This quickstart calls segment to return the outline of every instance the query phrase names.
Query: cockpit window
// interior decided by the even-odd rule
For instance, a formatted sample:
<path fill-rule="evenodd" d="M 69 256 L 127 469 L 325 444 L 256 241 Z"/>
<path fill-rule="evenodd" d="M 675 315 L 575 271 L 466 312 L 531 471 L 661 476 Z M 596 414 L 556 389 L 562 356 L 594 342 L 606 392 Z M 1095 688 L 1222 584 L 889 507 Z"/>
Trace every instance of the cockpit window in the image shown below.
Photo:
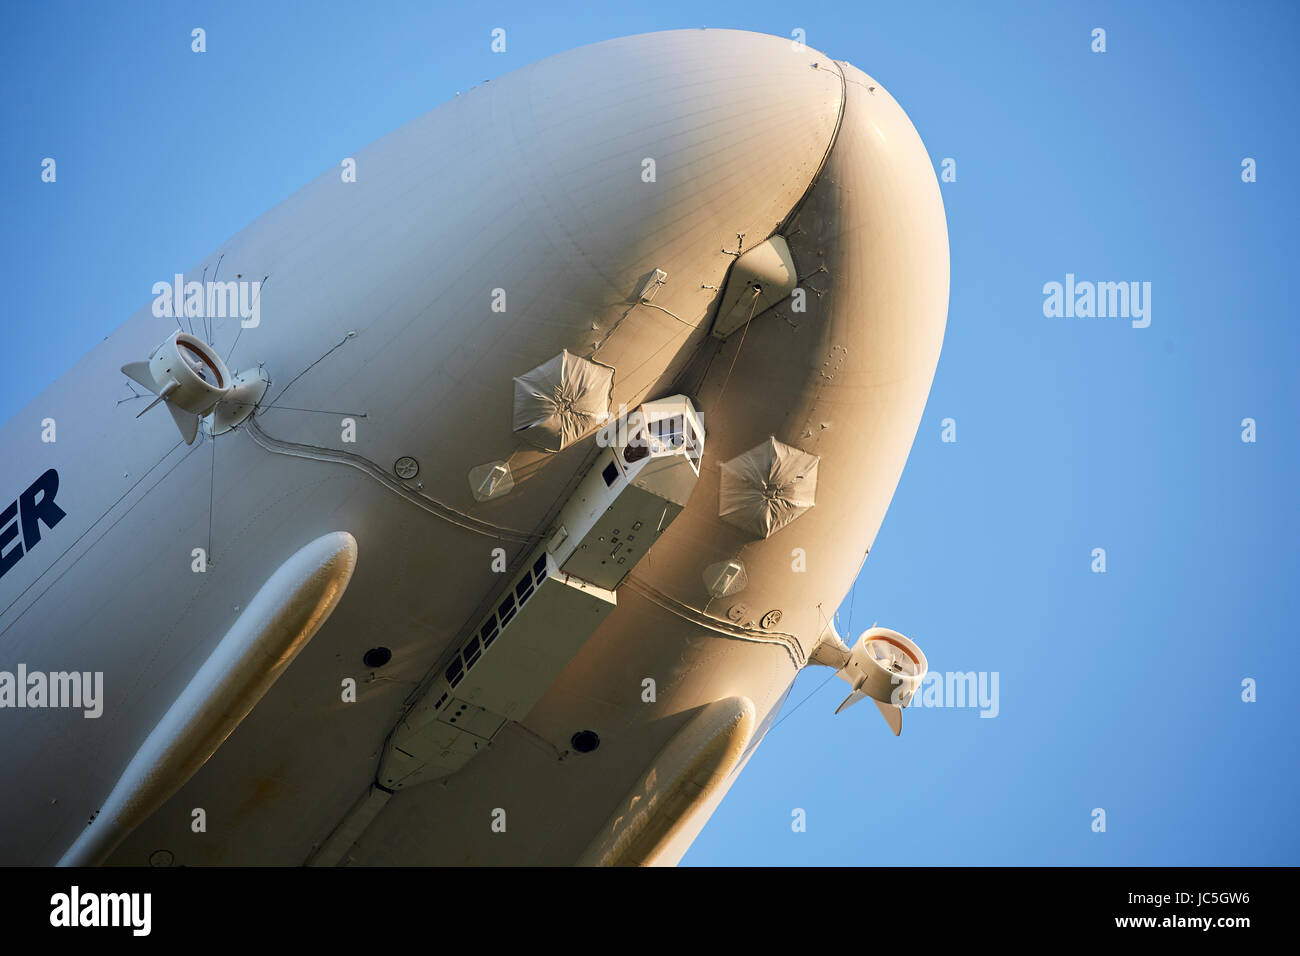
<path fill-rule="evenodd" d="M 666 452 L 674 452 L 682 448 L 685 443 L 684 418 L 679 414 L 651 423 L 650 428 L 659 445 L 659 450 Z"/>
<path fill-rule="evenodd" d="M 693 422 L 689 419 L 686 420 L 686 447 L 687 453 L 698 474 L 699 464 L 702 453 L 702 445 L 696 433 Z"/>

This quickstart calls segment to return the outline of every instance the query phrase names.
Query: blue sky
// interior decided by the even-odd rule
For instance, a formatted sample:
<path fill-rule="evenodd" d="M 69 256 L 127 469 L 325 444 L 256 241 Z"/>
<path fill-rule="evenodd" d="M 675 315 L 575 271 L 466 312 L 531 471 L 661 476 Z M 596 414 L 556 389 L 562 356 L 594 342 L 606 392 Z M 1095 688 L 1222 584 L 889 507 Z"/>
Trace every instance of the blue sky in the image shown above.
<path fill-rule="evenodd" d="M 918 640 L 935 670 L 999 673 L 999 716 L 986 720 L 973 708 L 912 709 L 897 741 L 867 703 L 833 718 L 845 687 L 819 668 L 800 675 L 783 716 L 684 861 L 688 864 L 1299 864 L 1297 638 L 1297 333 L 1291 288 L 1297 250 L 1297 9 L 1292 3 L 724 4 L 700 1 L 645 4 L 230 3 L 8 4 L 0 16 L 0 202 L 5 210 L 0 265 L 8 290 L 0 382 L 0 421 L 10 417 L 147 299 L 154 279 L 202 258 L 257 216 L 345 156 L 471 86 L 553 53 L 615 36 L 684 26 L 737 27 L 787 36 L 800 27 L 811 45 L 868 71 L 901 101 L 936 161 L 956 159 L 957 181 L 943 185 L 953 255 L 948 333 L 926 414 L 900 487 L 840 624 L 852 637 L 876 620 Z M 1043 286 L 1070 273 L 1082 280 L 1151 282 L 1151 323 L 1044 317 Z M 40 183 L 40 160 L 57 158 L 57 188 Z M 207 29 L 208 53 L 190 53 L 189 29 Z M 508 53 L 489 52 L 491 28 L 507 29 Z M 1258 182 L 1241 182 L 1242 158 L 1257 160 Z M 940 442 L 942 419 L 956 420 L 956 442 Z M 1106 574 L 1092 573 L 1093 548 L 1106 549 Z M 1095 27 L 1106 29 L 1106 53 L 1090 52 Z M 1257 680 L 1257 701 L 1241 701 L 1243 678 Z M 1092 832 L 1093 808 L 1106 810 L 1106 833 Z M 1257 442 L 1241 442 L 1246 417 L 1257 421 Z M 793 809 L 807 811 L 806 832 L 792 831 Z"/>

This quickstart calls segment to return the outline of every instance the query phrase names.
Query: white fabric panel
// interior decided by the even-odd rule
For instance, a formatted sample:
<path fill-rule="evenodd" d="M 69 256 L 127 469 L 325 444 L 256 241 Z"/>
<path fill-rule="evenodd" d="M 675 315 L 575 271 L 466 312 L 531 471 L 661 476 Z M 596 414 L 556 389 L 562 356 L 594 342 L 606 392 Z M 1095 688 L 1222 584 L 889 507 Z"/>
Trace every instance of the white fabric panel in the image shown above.
<path fill-rule="evenodd" d="M 725 520 L 762 538 L 766 538 L 815 505 L 819 458 L 771 438 L 722 465 L 719 492 L 719 515 Z"/>
<path fill-rule="evenodd" d="M 546 450 L 557 451 L 569 445 L 608 419 L 614 369 L 573 355 L 566 350 L 515 379 L 513 426 L 515 432 L 522 432 L 528 441 Z"/>

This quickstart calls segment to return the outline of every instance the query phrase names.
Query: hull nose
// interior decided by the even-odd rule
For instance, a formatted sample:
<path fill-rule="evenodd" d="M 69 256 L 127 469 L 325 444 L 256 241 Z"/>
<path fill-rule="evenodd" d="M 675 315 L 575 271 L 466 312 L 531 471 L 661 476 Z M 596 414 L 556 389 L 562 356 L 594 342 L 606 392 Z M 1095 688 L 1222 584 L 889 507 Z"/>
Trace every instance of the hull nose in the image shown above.
<path fill-rule="evenodd" d="M 647 34 L 607 41 L 544 60 L 493 83 L 492 125 L 512 148 L 525 145 L 518 200 L 528 206 L 544 202 L 535 219 L 556 224 L 547 239 L 575 247 L 583 259 L 612 266 L 611 259 L 635 261 L 636 273 L 609 277 L 624 295 L 644 270 L 644 255 L 680 248 L 680 261 L 656 263 L 676 279 L 704 280 L 722 250 L 683 249 L 683 237 L 719 230 L 727 240 L 748 231 L 752 242 L 767 236 L 784 220 L 810 186 L 834 139 L 843 100 L 843 85 L 826 56 L 778 37 L 730 30 L 686 30 Z M 515 94 L 520 85 L 532 90 L 531 96 Z"/>
<path fill-rule="evenodd" d="M 845 106 L 836 139 L 818 179 L 782 230 L 799 280 L 795 292 L 730 335 L 697 378 L 688 374 L 685 390 L 695 394 L 709 433 L 709 453 L 691 505 L 669 534 L 681 549 L 673 572 L 666 561 L 644 574 L 661 590 L 686 603 L 697 597 L 702 569 L 730 560 L 743 560 L 748 577 L 747 604 L 785 610 L 779 629 L 800 636 L 807 655 L 825 626 L 818 610 L 837 606 L 849 589 L 880 526 L 900 478 L 926 404 L 945 332 L 949 287 L 949 252 L 943 203 L 932 163 L 913 125 L 896 101 L 872 78 L 848 64 L 831 65 L 844 73 Z M 771 506 L 780 520 L 761 522 L 766 486 L 744 484 L 750 471 L 780 485 L 787 472 L 802 479 L 790 501 Z M 759 512 L 753 521 L 739 521 L 733 503 L 749 494 Z M 792 549 L 801 549 L 817 575 L 791 574 Z"/>

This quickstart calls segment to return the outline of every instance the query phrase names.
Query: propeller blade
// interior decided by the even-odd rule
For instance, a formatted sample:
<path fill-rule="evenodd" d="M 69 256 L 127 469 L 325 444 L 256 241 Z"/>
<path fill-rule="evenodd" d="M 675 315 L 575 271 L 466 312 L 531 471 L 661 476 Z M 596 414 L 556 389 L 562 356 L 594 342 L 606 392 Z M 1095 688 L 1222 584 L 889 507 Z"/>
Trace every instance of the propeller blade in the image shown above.
<path fill-rule="evenodd" d="M 902 718 L 901 716 L 902 712 L 901 708 L 895 705 L 879 701 L 874 701 L 881 714 L 893 732 L 896 737 L 901 735 Z"/>
<path fill-rule="evenodd" d="M 180 408 L 168 401 L 166 404 L 187 445 L 192 444 L 196 436 L 200 419 L 197 415 Z"/>
<path fill-rule="evenodd" d="M 152 393 L 157 394 L 157 387 L 152 376 L 149 371 L 149 362 L 132 362 L 121 367 L 121 371 L 128 377 Z"/>
<path fill-rule="evenodd" d="M 834 713 L 837 715 L 850 707 L 859 701 L 867 697 L 865 693 L 854 689 L 850 694 L 839 706 Z"/>

